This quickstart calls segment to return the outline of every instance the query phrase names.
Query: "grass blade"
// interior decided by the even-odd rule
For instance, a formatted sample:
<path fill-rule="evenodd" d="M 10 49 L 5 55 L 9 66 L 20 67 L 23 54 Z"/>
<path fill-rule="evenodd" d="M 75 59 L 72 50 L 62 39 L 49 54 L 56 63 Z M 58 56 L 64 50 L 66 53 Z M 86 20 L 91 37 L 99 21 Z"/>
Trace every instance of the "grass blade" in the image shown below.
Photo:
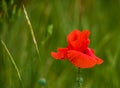
<path fill-rule="evenodd" d="M 40 55 L 39 52 L 38 46 L 37 43 L 33 29 L 32 25 L 29 18 L 26 10 L 24 5 L 23 4 L 23 8 L 25 16 L 25 17 L 29 26 L 32 37 L 33 41 L 35 45 L 35 47 L 37 51 L 38 55 Z"/>
<path fill-rule="evenodd" d="M 2 44 L 4 47 L 8 55 L 9 55 L 11 61 L 14 66 L 15 69 L 17 71 L 17 75 L 18 75 L 19 79 L 23 87 L 22 78 L 21 78 L 20 72 L 11 54 L 9 51 L 5 43 L 4 42 L 3 40 L 1 40 Z M 23 88 L 24 88 L 24 87 Z"/>

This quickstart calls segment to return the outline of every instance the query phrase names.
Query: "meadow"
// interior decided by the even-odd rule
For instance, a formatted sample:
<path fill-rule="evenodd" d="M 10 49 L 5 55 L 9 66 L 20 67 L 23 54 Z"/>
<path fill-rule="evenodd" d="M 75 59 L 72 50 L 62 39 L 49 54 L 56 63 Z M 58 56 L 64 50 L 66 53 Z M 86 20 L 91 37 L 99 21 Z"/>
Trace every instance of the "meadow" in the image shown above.
<path fill-rule="evenodd" d="M 120 0 L 0 0 L 0 88 L 78 88 L 75 86 L 76 78 L 76 67 L 71 64 L 68 60 L 55 60 L 51 55 L 51 51 L 56 51 L 56 47 L 66 47 L 67 43 L 66 41 L 66 37 L 72 30 L 77 29 L 81 31 L 86 29 L 91 31 L 90 38 L 90 43 L 89 47 L 93 48 L 95 50 L 95 54 L 99 57 L 104 60 L 104 63 L 100 65 L 96 65 L 96 66 L 92 68 L 82 69 L 83 84 L 81 88 L 120 88 L 120 29 Z"/>

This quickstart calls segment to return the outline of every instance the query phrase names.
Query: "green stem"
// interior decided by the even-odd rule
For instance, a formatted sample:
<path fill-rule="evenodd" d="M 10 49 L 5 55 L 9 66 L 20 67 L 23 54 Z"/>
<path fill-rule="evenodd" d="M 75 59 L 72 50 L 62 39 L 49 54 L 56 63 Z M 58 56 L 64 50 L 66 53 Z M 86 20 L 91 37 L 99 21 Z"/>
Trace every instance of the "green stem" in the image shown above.
<path fill-rule="evenodd" d="M 80 88 L 80 68 L 78 68 L 77 75 L 77 79 L 76 77 L 77 83 L 78 88 Z"/>
<path fill-rule="evenodd" d="M 83 78 L 82 79 L 81 69 L 79 67 L 77 70 L 76 83 L 77 81 L 77 88 L 82 88 Z"/>

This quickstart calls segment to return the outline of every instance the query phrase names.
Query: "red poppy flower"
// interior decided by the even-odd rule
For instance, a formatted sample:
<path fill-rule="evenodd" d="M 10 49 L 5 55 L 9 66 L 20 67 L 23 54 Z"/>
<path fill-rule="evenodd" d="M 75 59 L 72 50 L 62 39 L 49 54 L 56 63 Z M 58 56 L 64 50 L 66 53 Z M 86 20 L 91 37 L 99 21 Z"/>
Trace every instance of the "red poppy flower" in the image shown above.
<path fill-rule="evenodd" d="M 89 48 L 88 47 L 88 46 L 90 42 L 89 38 L 88 38 L 90 33 L 89 30 L 85 30 L 81 32 L 82 31 L 76 30 L 72 31 L 67 37 L 67 40 L 68 44 L 66 48 L 58 48 L 58 52 L 51 52 L 52 57 L 56 58 L 54 59 L 62 60 L 67 59 L 75 66 L 81 68 L 89 68 L 93 67 L 97 64 L 99 64 L 103 63 L 103 60 L 98 57 L 94 55 L 94 50 L 93 50 Z"/>

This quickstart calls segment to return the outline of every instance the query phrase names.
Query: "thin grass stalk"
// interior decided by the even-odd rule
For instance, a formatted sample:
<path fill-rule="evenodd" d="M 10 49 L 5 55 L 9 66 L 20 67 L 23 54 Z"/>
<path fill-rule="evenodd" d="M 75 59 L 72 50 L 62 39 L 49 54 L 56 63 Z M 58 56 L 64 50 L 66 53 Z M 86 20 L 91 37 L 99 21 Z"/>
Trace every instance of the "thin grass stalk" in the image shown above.
<path fill-rule="evenodd" d="M 23 3 L 22 5 L 23 7 L 23 9 L 25 16 L 26 19 L 31 33 L 32 37 L 36 50 L 38 54 L 39 57 L 40 55 L 37 43 L 33 29 L 32 25 L 29 18 L 25 7 Z"/>
<path fill-rule="evenodd" d="M 11 61 L 16 71 L 18 76 L 23 88 L 24 88 L 21 76 L 20 72 L 13 58 L 6 45 L 2 39 L 1 42 L 7 53 L 10 58 Z"/>

